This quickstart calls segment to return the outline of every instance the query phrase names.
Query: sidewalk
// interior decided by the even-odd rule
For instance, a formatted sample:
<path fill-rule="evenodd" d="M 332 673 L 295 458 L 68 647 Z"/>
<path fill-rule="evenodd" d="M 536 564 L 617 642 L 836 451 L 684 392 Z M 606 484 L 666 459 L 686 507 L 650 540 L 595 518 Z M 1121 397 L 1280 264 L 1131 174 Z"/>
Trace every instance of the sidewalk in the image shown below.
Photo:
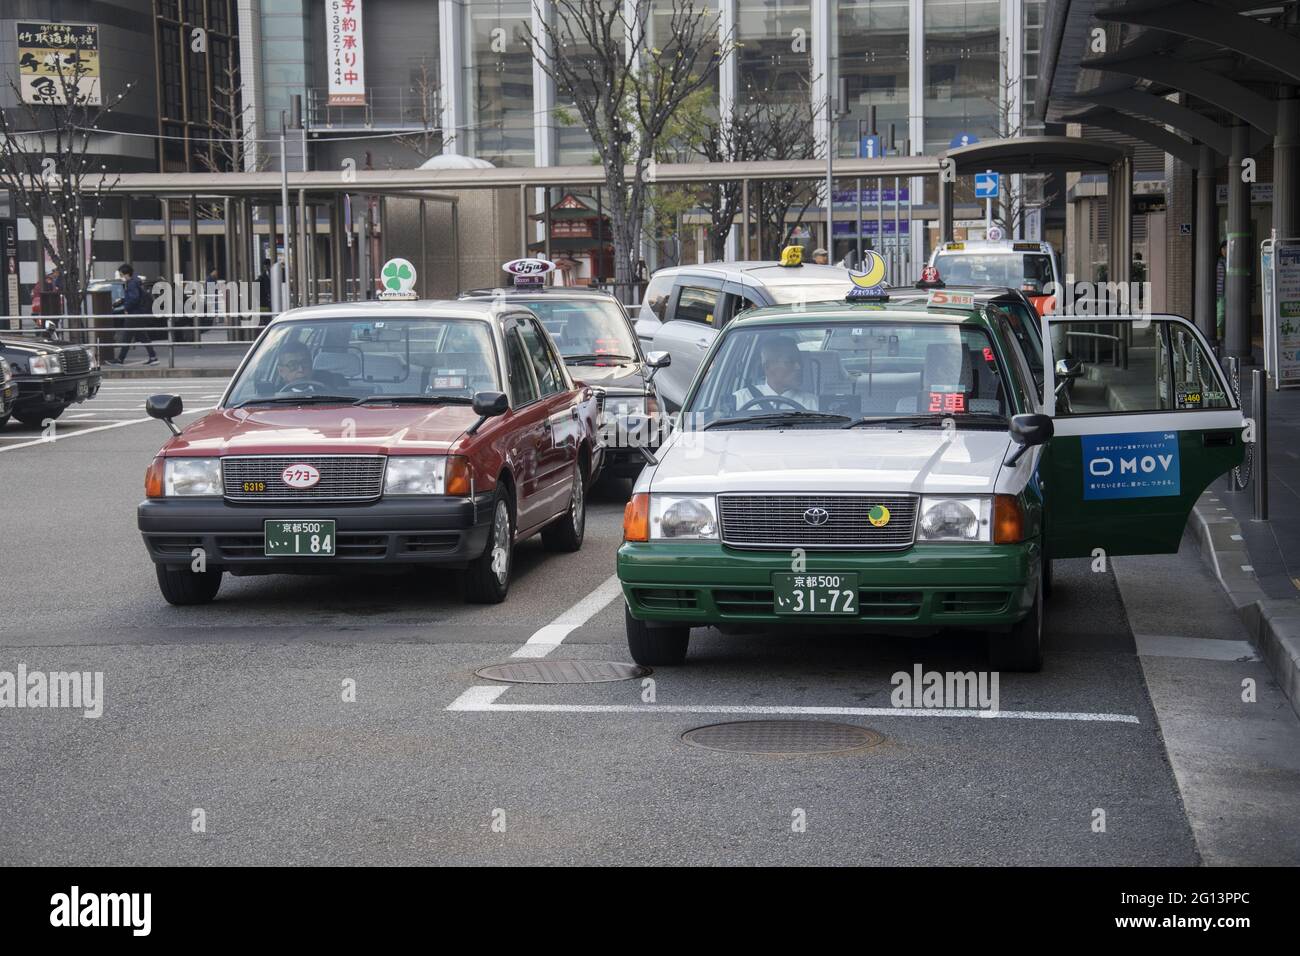
<path fill-rule="evenodd" d="M 134 343 L 127 356 L 127 364 L 123 366 L 103 364 L 111 353 L 108 348 L 102 348 L 100 358 L 102 375 L 106 378 L 230 377 L 253 342 L 228 342 L 226 330 L 208 330 L 201 333 L 202 345 L 178 344 L 173 348 L 168 346 L 165 340 L 156 340 L 152 344 L 159 359 L 158 365 L 144 366 L 146 354 L 143 344 Z M 174 364 L 170 354 L 174 349 Z"/>

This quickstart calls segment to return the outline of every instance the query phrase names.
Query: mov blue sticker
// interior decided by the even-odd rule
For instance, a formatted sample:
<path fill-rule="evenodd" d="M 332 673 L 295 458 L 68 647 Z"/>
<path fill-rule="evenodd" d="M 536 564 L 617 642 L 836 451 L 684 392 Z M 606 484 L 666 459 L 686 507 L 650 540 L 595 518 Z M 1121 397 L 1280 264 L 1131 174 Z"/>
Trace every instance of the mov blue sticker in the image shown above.
<path fill-rule="evenodd" d="M 1180 465 L 1177 433 L 1149 432 L 1082 436 L 1083 480 L 1083 496 L 1085 500 L 1168 496 L 1180 495 Z"/>

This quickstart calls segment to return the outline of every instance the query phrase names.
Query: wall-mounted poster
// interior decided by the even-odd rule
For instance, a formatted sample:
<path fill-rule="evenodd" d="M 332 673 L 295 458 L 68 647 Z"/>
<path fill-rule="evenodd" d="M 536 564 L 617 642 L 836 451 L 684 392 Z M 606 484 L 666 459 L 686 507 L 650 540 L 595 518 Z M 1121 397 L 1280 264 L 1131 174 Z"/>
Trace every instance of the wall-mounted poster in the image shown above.
<path fill-rule="evenodd" d="M 325 0 L 327 37 L 329 61 L 328 68 L 328 106 L 365 106 L 365 90 L 362 15 L 362 0 Z"/>
<path fill-rule="evenodd" d="M 97 25 L 88 24 L 17 21 L 16 25 L 19 84 L 23 102 L 34 104 L 62 104 L 66 102 L 65 87 L 75 81 L 74 101 L 90 105 L 101 105 L 100 60 Z"/>

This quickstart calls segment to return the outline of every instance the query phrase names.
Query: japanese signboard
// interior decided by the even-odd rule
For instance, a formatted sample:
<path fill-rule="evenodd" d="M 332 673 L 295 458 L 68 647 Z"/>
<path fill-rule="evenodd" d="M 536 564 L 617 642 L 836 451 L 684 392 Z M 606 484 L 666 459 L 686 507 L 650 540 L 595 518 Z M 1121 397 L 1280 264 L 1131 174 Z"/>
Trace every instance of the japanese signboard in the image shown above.
<path fill-rule="evenodd" d="M 327 37 L 329 56 L 328 106 L 365 106 L 365 90 L 362 15 L 362 0 L 325 0 Z"/>
<path fill-rule="evenodd" d="M 1261 259 L 1263 284 L 1266 365 L 1271 373 L 1275 388 L 1300 386 L 1300 240 L 1279 240 L 1264 243 Z"/>
<path fill-rule="evenodd" d="M 89 105 L 101 105 L 100 66 L 97 25 L 85 24 L 17 21 L 16 25 L 19 84 L 23 102 L 35 104 L 62 104 L 66 102 L 65 89 L 75 86 L 74 100 Z"/>

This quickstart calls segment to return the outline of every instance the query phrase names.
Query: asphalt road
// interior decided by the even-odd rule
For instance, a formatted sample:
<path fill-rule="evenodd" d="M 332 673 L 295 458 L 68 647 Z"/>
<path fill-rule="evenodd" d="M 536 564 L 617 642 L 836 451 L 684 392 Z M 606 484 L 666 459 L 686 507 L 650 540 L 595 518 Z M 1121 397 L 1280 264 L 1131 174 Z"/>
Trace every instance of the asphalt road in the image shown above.
<path fill-rule="evenodd" d="M 1248 646 L 1193 553 L 1123 561 L 1099 574 L 1082 561 L 1058 563 L 1046 664 L 1040 675 L 1000 675 L 1000 719 L 889 713 L 892 673 L 913 669 L 967 671 L 987 667 L 979 641 L 958 633 L 913 637 L 785 630 L 743 636 L 696 630 L 688 667 L 656 671 L 651 680 L 571 685 L 495 684 L 474 675 L 484 665 L 544 655 L 545 659 L 627 660 L 620 600 L 607 600 L 623 502 L 611 496 L 592 500 L 585 546 L 577 555 L 547 555 L 535 540 L 519 547 L 510 600 L 498 608 L 463 605 L 448 574 L 228 578 L 215 604 L 179 609 L 164 604 L 134 525 L 146 465 L 166 436 L 162 424 L 146 421 L 95 431 L 71 424 L 50 442 L 19 441 L 12 423 L 0 436 L 3 537 L 0 548 L 0 669 L 103 671 L 104 715 L 93 720 L 73 711 L 0 709 L 0 863 L 79 864 L 395 863 L 1158 864 L 1300 862 L 1292 805 L 1279 793 L 1300 793 L 1300 726 Z M 838 755 L 760 756 L 713 752 L 682 741 L 684 731 L 720 721 L 753 719 L 760 707 L 779 717 L 837 721 L 872 728 L 884 739 L 871 749 Z M 180 388 L 197 409 L 219 391 L 209 382 L 111 382 L 123 422 L 149 393 Z M 1240 701 L 1243 675 L 1259 683 L 1256 703 Z M 342 700 L 347 681 L 355 681 L 356 701 Z"/>

